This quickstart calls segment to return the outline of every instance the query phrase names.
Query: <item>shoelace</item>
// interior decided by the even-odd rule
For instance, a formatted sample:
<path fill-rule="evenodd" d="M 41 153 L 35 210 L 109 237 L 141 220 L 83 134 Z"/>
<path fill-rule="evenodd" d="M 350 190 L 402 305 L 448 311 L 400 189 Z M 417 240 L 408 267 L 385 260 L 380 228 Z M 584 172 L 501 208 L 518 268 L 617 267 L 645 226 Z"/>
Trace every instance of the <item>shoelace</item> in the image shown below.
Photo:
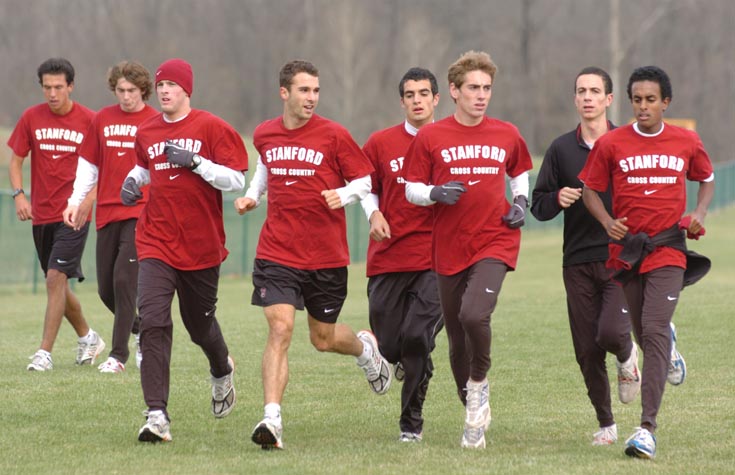
<path fill-rule="evenodd" d="M 213 386 L 214 388 L 214 398 L 217 400 L 223 400 L 227 395 L 230 391 L 232 387 L 232 379 L 227 376 L 223 377 L 223 382 L 215 382 Z"/>
<path fill-rule="evenodd" d="M 368 381 L 372 382 L 379 381 L 381 376 L 381 361 L 376 348 L 370 343 L 369 343 L 372 350 L 371 356 L 369 360 L 363 368 L 366 374 Z"/>
<path fill-rule="evenodd" d="M 484 431 L 481 427 L 479 428 L 465 428 L 465 438 L 467 442 L 473 444 L 480 440 L 484 435 Z"/>
<path fill-rule="evenodd" d="M 41 354 L 35 354 L 29 357 L 30 361 L 31 359 L 31 364 L 38 366 L 48 367 L 51 366 L 52 362 L 51 358 Z"/>
<path fill-rule="evenodd" d="M 94 354 L 98 344 L 99 344 L 99 339 L 91 343 L 83 342 L 78 344 L 77 357 L 78 360 L 83 360 L 88 358 L 85 357 L 92 357 Z"/>
<path fill-rule="evenodd" d="M 371 381 L 380 380 L 380 373 L 381 361 L 375 351 L 373 351 L 373 355 L 371 357 L 371 361 L 372 363 L 368 369 L 368 374 Z"/>
<path fill-rule="evenodd" d="M 616 441 L 617 437 L 616 431 L 611 427 L 604 427 L 606 428 L 601 428 L 601 430 L 595 433 L 594 435 L 594 439 L 602 442 L 611 441 Z"/>
<path fill-rule="evenodd" d="M 625 367 L 621 367 L 620 370 L 618 380 L 622 382 L 628 383 L 637 381 L 638 378 L 635 371 L 634 372 L 634 366 L 630 369 Z"/>
<path fill-rule="evenodd" d="M 471 390 L 467 390 L 467 398 L 466 396 L 467 403 L 467 407 L 468 411 L 473 412 L 478 412 L 482 405 L 483 396 L 483 392 L 484 386 L 476 389 Z"/>
<path fill-rule="evenodd" d="M 146 416 L 146 423 L 151 426 L 155 427 L 157 430 L 162 431 L 165 426 L 167 422 L 166 417 L 162 412 L 154 411 L 143 411 L 143 415 Z"/>

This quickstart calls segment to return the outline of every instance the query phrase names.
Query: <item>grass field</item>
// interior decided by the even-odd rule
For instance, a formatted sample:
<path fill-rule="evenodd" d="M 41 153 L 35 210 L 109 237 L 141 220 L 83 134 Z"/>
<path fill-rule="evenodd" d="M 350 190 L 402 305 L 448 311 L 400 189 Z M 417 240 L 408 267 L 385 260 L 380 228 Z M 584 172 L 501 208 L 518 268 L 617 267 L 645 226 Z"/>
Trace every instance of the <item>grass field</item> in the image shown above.
<path fill-rule="evenodd" d="M 435 355 L 436 370 L 425 407 L 424 441 L 416 446 L 397 443 L 400 390 L 396 386 L 385 396 L 373 396 L 352 358 L 318 353 L 309 346 L 304 314 L 300 312 L 291 352 L 291 376 L 283 407 L 285 451 L 265 452 L 249 441 L 250 431 L 262 416 L 260 358 L 267 328 L 260 309 L 248 305 L 252 285 L 248 277 L 221 281 L 218 316 L 236 363 L 237 407 L 227 419 L 215 420 L 209 412 L 210 385 L 204 356 L 189 340 L 176 314 L 170 405 L 173 442 L 161 446 L 137 443 L 137 431 L 144 422 L 139 373 L 132 362 L 125 375 L 101 375 L 95 368 L 74 366 L 75 336 L 69 325 L 62 326 L 54 353 L 55 369 L 49 373 L 28 373 L 25 368 L 40 339 L 45 297 L 5 286 L 0 291 L 1 320 L 0 371 L 2 406 L 0 413 L 0 474 L 64 473 L 159 473 L 410 474 L 482 473 L 533 474 L 735 473 L 735 375 L 731 348 L 735 325 L 732 308 L 735 257 L 729 240 L 735 218 L 735 207 L 709 215 L 707 236 L 690 247 L 713 258 L 714 269 L 701 283 L 684 291 L 675 318 L 679 334 L 679 347 L 688 362 L 688 380 L 680 387 L 667 386 L 659 419 L 657 460 L 634 460 L 623 455 L 623 441 L 639 422 L 640 399 L 626 407 L 615 400 L 613 407 L 622 440 L 612 447 L 591 447 L 590 441 L 597 424 L 573 355 L 566 315 L 560 265 L 560 230 L 525 232 L 518 272 L 509 274 L 493 319 L 493 366 L 490 373 L 493 418 L 486 451 L 467 451 L 459 448 L 464 412 L 456 397 L 448 363 L 446 337 L 441 333 Z M 367 326 L 364 266 L 355 264 L 350 271 L 350 293 L 341 319 L 356 329 Z M 97 298 L 92 284 L 75 286 L 93 326 L 110 341 L 111 317 Z"/>

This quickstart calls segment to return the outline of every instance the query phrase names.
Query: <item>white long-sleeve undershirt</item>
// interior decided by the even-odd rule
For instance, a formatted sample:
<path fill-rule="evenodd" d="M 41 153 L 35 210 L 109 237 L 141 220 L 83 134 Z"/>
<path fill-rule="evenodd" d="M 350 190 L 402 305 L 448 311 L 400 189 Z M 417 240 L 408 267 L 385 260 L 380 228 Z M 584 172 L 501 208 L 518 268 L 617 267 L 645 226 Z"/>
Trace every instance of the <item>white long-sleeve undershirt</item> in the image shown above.
<path fill-rule="evenodd" d="M 205 181 L 215 188 L 225 192 L 234 191 L 240 191 L 244 189 L 245 183 L 245 177 L 244 173 L 216 163 L 204 157 L 200 156 L 201 160 L 200 164 L 192 171 L 196 174 L 200 175 Z"/>
<path fill-rule="evenodd" d="M 356 202 L 364 198 L 370 191 L 372 187 L 370 175 L 358 178 L 339 188 L 335 189 L 340 198 L 343 207 L 344 206 Z M 247 189 L 244 196 L 254 200 L 257 206 L 259 206 L 261 197 L 267 190 L 267 178 L 268 170 L 259 156 L 255 172 Z"/>
<path fill-rule="evenodd" d="M 129 172 L 126 178 L 130 177 L 134 178 L 138 186 L 142 186 L 150 183 L 150 174 L 149 170 L 142 167 L 136 164 L 133 169 Z"/>
<path fill-rule="evenodd" d="M 361 200 L 370 193 L 372 187 L 370 174 L 351 181 L 346 185 L 335 190 L 340 197 L 343 207 Z"/>
<path fill-rule="evenodd" d="M 429 206 L 437 203 L 430 198 L 430 193 L 434 186 L 418 182 L 410 182 L 406 181 L 405 186 L 405 194 L 408 201 L 414 204 L 422 206 Z"/>
<path fill-rule="evenodd" d="M 73 192 L 68 200 L 68 204 L 74 206 L 79 206 L 83 201 L 91 190 L 94 188 L 98 181 L 98 167 L 85 159 L 81 156 L 79 156 L 75 179 L 73 187 Z"/>
<path fill-rule="evenodd" d="M 260 197 L 267 192 L 267 169 L 259 155 L 255 172 L 247 189 L 244 196 L 255 201 L 256 207 L 260 205 Z"/>
<path fill-rule="evenodd" d="M 208 159 L 201 157 L 201 163 L 193 172 L 199 175 L 208 183 L 215 188 L 224 191 L 240 191 L 244 188 L 245 182 L 244 173 L 215 163 Z M 133 177 L 138 185 L 141 186 L 150 183 L 150 171 L 138 165 L 137 165 L 128 173 L 127 177 Z"/>
<path fill-rule="evenodd" d="M 529 176 L 528 172 L 524 172 L 510 179 L 509 182 L 512 195 L 513 199 L 514 198 L 521 195 L 528 198 L 529 194 Z"/>

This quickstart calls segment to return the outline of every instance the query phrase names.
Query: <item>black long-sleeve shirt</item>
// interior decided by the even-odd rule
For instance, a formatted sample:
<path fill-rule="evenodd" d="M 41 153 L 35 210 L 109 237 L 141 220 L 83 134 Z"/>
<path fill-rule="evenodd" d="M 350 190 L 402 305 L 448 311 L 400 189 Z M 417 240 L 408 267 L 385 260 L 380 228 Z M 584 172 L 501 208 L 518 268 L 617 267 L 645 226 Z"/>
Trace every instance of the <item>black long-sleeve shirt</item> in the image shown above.
<path fill-rule="evenodd" d="M 559 190 L 564 187 L 580 188 L 584 185 L 577 177 L 585 164 L 591 148 L 582 140 L 580 125 L 576 129 L 561 136 L 554 140 L 546 153 L 539 172 L 532 195 L 531 213 L 540 221 L 552 220 L 562 209 L 558 201 Z M 588 211 L 581 198 L 564 210 L 563 261 L 564 267 L 582 263 L 606 261 L 608 257 L 608 248 L 609 238 L 603 227 Z M 608 211 L 612 214 L 611 194 L 609 190 L 599 195 Z M 615 127 L 608 123 L 609 131 Z"/>

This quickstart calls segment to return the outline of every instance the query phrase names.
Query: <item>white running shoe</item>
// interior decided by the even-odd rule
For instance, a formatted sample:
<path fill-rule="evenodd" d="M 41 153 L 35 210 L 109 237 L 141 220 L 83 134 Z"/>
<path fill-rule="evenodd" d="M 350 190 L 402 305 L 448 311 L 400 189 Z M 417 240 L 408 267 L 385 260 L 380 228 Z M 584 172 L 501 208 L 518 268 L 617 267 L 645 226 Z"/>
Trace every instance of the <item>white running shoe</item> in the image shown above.
<path fill-rule="evenodd" d="M 265 418 L 257 424 L 252 433 L 251 440 L 256 444 L 260 445 L 263 450 L 280 449 L 284 448 L 282 440 L 282 421 L 270 418 Z"/>
<path fill-rule="evenodd" d="M 50 354 L 42 350 L 38 350 L 35 354 L 28 358 L 32 361 L 27 367 L 27 371 L 49 371 L 53 369 L 53 364 L 52 359 Z"/>
<path fill-rule="evenodd" d="M 170 431 L 170 423 L 166 415 L 160 410 L 155 410 L 153 411 L 144 411 L 143 413 L 147 418 L 146 424 L 139 430 L 138 440 L 142 442 L 167 442 L 173 440 Z"/>
<path fill-rule="evenodd" d="M 125 366 L 120 361 L 113 357 L 109 357 L 105 362 L 101 363 L 98 367 L 101 373 L 121 373 L 125 371 Z"/>
<path fill-rule="evenodd" d="M 236 402 L 236 394 L 234 384 L 234 375 L 235 367 L 234 360 L 228 355 L 228 363 L 232 369 L 230 373 L 219 378 L 211 377 L 212 389 L 212 401 L 211 408 L 213 415 L 217 418 L 223 418 L 230 414 L 233 409 Z"/>
<path fill-rule="evenodd" d="M 140 333 L 138 333 L 134 335 L 136 346 L 136 350 L 135 359 L 137 368 L 140 369 L 141 365 L 142 359 L 143 358 L 140 344 Z"/>
<path fill-rule="evenodd" d="M 461 447 L 464 448 L 478 449 L 482 449 L 486 448 L 485 431 L 482 427 L 470 427 L 465 422 L 465 426 L 461 442 Z"/>
<path fill-rule="evenodd" d="M 357 333 L 357 338 L 361 340 L 363 344 L 371 347 L 372 351 L 372 355 L 369 361 L 364 365 L 358 365 L 365 373 L 368 382 L 372 390 L 377 394 L 381 395 L 387 393 L 392 381 L 392 375 L 391 366 L 379 352 L 378 343 L 371 331 L 363 330 Z"/>
<path fill-rule="evenodd" d="M 652 459 L 655 457 L 656 447 L 656 437 L 646 429 L 638 426 L 635 433 L 626 440 L 625 455 L 646 459 Z"/>
<path fill-rule="evenodd" d="M 621 363 L 616 359 L 618 386 L 618 393 L 619 399 L 622 403 L 627 404 L 633 401 L 640 390 L 641 384 L 641 380 L 638 363 L 638 349 L 636 343 L 633 341 L 631 353 L 627 361 Z"/>
<path fill-rule="evenodd" d="M 399 438 L 399 442 L 408 443 L 417 443 L 422 441 L 422 433 L 405 432 L 401 432 Z"/>
<path fill-rule="evenodd" d="M 486 448 L 485 433 L 489 426 L 491 421 L 491 411 L 489 403 L 489 384 L 486 378 L 484 381 L 477 383 L 468 380 L 466 388 L 467 393 L 466 400 L 466 415 L 463 436 L 462 435 L 461 447 L 466 448 Z"/>
<path fill-rule="evenodd" d="M 483 430 L 487 430 L 491 421 L 491 411 L 489 403 L 489 383 L 486 378 L 483 382 L 478 383 L 468 380 L 466 388 L 467 393 L 466 400 L 466 418 L 465 423 L 475 427 L 481 426 Z"/>
<path fill-rule="evenodd" d="M 76 364 L 81 365 L 89 364 L 93 365 L 97 357 L 105 349 L 105 343 L 100 336 L 93 330 L 89 330 L 93 334 L 92 343 L 86 343 L 86 337 L 79 340 L 76 359 Z"/>
<path fill-rule="evenodd" d="M 593 437 L 592 446 L 599 446 L 612 445 L 617 441 L 618 437 L 617 432 L 617 428 L 616 424 L 612 424 L 612 425 L 600 428 L 598 432 L 594 433 Z"/>
<path fill-rule="evenodd" d="M 667 376 L 667 381 L 671 384 L 676 386 L 682 384 L 686 377 L 686 363 L 683 357 L 676 348 L 677 339 L 675 326 L 673 322 L 670 323 L 671 335 L 671 353 Z"/>

